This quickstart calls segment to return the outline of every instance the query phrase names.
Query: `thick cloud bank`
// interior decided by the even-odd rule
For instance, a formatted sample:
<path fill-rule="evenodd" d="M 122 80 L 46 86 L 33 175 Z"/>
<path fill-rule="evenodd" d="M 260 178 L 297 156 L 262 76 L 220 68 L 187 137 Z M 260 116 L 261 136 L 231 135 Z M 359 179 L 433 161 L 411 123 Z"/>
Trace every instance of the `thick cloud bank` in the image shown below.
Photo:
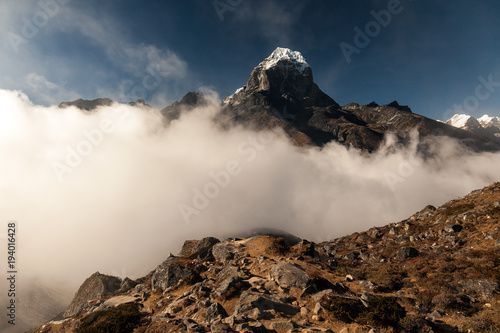
<path fill-rule="evenodd" d="M 320 241 L 403 219 L 429 204 L 438 205 L 500 179 L 500 154 L 463 152 L 455 142 L 441 138 L 434 143 L 435 158 L 424 161 L 415 153 L 416 142 L 408 148 L 394 149 L 388 137 L 386 147 L 377 153 L 369 155 L 332 143 L 322 149 L 303 149 L 291 145 L 283 133 L 257 133 L 239 128 L 223 131 L 216 128 L 211 121 L 216 108 L 200 108 L 187 113 L 166 127 L 158 111 L 116 104 L 88 114 L 73 108 L 62 109 L 33 105 L 25 95 L 19 92 L 0 90 L 0 220 L 6 230 L 7 221 L 18 221 L 19 269 L 24 276 L 69 281 L 73 289 L 94 271 L 136 278 L 146 274 L 165 259 L 170 251 L 176 253 L 184 240 L 212 236 L 221 237 L 257 227 L 275 227 L 311 240 Z"/>

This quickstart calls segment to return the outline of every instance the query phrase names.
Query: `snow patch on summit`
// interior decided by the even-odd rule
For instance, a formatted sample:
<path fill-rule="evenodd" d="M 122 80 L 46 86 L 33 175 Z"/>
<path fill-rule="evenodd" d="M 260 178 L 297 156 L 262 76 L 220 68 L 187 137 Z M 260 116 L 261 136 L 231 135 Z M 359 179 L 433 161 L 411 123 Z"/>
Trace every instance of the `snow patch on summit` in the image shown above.
<path fill-rule="evenodd" d="M 459 128 L 463 128 L 472 117 L 472 116 L 464 114 L 455 114 L 452 118 L 445 122 L 448 124 L 455 127 Z"/>
<path fill-rule="evenodd" d="M 269 57 L 259 64 L 265 70 L 269 69 L 277 65 L 279 61 L 284 60 L 289 60 L 293 62 L 296 68 L 300 73 L 304 74 L 306 68 L 311 67 L 307 63 L 305 59 L 300 52 L 291 50 L 287 48 L 278 47 Z"/>
<path fill-rule="evenodd" d="M 478 118 L 479 123 L 484 127 L 490 126 L 494 126 L 499 127 L 500 125 L 500 117 L 494 117 L 486 115 L 481 116 L 483 117 Z"/>

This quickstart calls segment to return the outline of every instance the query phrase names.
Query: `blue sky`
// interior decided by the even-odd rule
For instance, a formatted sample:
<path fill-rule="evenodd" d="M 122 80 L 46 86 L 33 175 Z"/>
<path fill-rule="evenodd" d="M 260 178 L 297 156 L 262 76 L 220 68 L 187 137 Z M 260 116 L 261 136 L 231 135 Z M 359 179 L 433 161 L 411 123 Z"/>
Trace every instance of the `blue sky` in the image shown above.
<path fill-rule="evenodd" d="M 142 97 L 155 107 L 163 107 L 179 99 L 188 91 L 214 90 L 223 98 L 246 83 L 252 69 L 278 46 L 299 50 L 312 67 L 316 84 L 341 105 L 353 102 L 364 104 L 374 101 L 383 104 L 396 100 L 411 107 L 413 111 L 437 119 L 452 116 L 454 105 L 461 106 L 464 112 L 477 116 L 485 114 L 500 116 L 500 2 L 493 0 L 472 2 L 463 0 L 449 1 L 374 0 L 370 1 L 223 0 L 143 1 L 121 0 L 98 1 L 63 0 L 21 1 L 7 0 L 0 3 L 0 88 L 23 90 L 34 103 L 48 105 L 78 98 L 89 99 L 107 97 L 123 102 Z M 346 59 L 340 45 L 356 46 L 356 28 L 366 34 L 368 26 L 369 41 Z M 375 22 L 374 13 L 391 13 L 383 25 Z"/>

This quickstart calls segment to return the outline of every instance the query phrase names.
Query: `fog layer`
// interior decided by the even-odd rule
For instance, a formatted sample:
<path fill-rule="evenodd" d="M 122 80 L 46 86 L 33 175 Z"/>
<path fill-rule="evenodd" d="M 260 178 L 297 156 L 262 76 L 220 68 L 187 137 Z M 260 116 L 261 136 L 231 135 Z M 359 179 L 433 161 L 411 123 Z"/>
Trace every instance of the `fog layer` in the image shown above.
<path fill-rule="evenodd" d="M 435 158 L 424 161 L 416 153 L 417 138 L 408 148 L 395 149 L 390 138 L 380 152 L 368 155 L 332 142 L 324 148 L 305 149 L 294 146 L 282 132 L 257 133 L 240 128 L 221 131 L 210 120 L 218 110 L 214 107 L 200 108 L 184 114 L 166 127 L 158 111 L 117 104 L 88 113 L 72 108 L 62 109 L 33 105 L 25 95 L 19 92 L 0 90 L 0 137 L 0 218 L 6 230 L 7 221 L 18 221 L 19 270 L 23 276 L 65 281 L 74 289 L 94 271 L 135 278 L 146 274 L 167 257 L 169 252 L 177 253 L 184 240 L 210 236 L 221 237 L 259 227 L 279 228 L 303 238 L 320 241 L 404 219 L 428 204 L 438 205 L 500 179 L 500 154 L 485 153 L 475 154 L 463 151 L 455 141 L 438 138 L 433 144 Z"/>

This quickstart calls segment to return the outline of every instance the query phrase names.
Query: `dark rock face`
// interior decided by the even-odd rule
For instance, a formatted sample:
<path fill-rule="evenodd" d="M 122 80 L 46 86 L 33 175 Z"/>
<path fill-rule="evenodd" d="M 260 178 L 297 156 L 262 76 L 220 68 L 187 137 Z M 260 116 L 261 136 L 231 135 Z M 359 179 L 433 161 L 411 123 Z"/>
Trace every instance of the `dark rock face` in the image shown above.
<path fill-rule="evenodd" d="M 59 104 L 59 108 L 63 108 L 67 107 L 74 106 L 82 110 L 89 111 L 91 111 L 101 106 L 109 106 L 113 104 L 113 100 L 106 98 L 100 98 L 92 100 L 87 100 L 79 99 L 74 101 L 68 102 L 63 102 Z"/>
<path fill-rule="evenodd" d="M 204 96 L 203 94 L 195 92 L 188 92 L 181 100 L 180 102 L 175 102 L 171 105 L 164 108 L 160 111 L 167 121 L 168 122 L 175 120 L 179 118 L 182 112 L 189 111 L 196 107 L 209 105 L 210 103 Z"/>
<path fill-rule="evenodd" d="M 411 258 L 417 257 L 420 254 L 418 250 L 412 247 L 404 247 L 399 250 L 397 256 L 395 257 L 399 260 L 405 260 Z"/>
<path fill-rule="evenodd" d="M 84 281 L 75 295 L 71 303 L 66 310 L 63 315 L 66 318 L 76 315 L 87 305 L 88 301 L 110 295 L 120 289 L 122 280 L 117 277 L 105 275 L 96 272 Z"/>
<path fill-rule="evenodd" d="M 139 99 L 134 102 L 129 102 L 128 105 L 135 107 L 140 107 L 153 108 L 148 104 L 142 99 Z"/>
<path fill-rule="evenodd" d="M 224 124 L 239 123 L 260 130 L 283 128 L 296 144 L 322 146 L 331 141 L 336 141 L 349 146 L 368 151 L 376 151 L 383 141 L 385 134 L 393 133 L 403 145 L 409 141 L 409 132 L 416 128 L 421 138 L 433 135 L 451 137 L 459 140 L 466 146 L 475 150 L 500 151 L 500 145 L 482 136 L 412 113 L 409 107 L 400 105 L 397 101 L 381 106 L 373 102 L 367 105 L 352 103 L 341 107 L 314 83 L 312 70 L 306 63 L 301 69 L 294 60 L 286 59 L 270 62 L 272 55 L 253 70 L 246 85 L 231 96 L 225 99 L 219 121 Z"/>
<path fill-rule="evenodd" d="M 186 257 L 192 259 L 204 259 L 211 255 L 211 250 L 214 245 L 220 242 L 217 238 L 211 237 L 206 237 L 201 240 L 189 240 L 185 241 L 179 256 Z"/>
<path fill-rule="evenodd" d="M 179 259 L 180 258 L 172 257 L 163 262 L 160 266 L 157 267 L 153 273 L 152 278 L 152 289 L 155 290 L 159 288 L 165 290 L 171 287 L 176 286 L 183 281 L 188 282 L 196 281 L 199 277 L 198 273 L 191 269 L 182 265 Z"/>

